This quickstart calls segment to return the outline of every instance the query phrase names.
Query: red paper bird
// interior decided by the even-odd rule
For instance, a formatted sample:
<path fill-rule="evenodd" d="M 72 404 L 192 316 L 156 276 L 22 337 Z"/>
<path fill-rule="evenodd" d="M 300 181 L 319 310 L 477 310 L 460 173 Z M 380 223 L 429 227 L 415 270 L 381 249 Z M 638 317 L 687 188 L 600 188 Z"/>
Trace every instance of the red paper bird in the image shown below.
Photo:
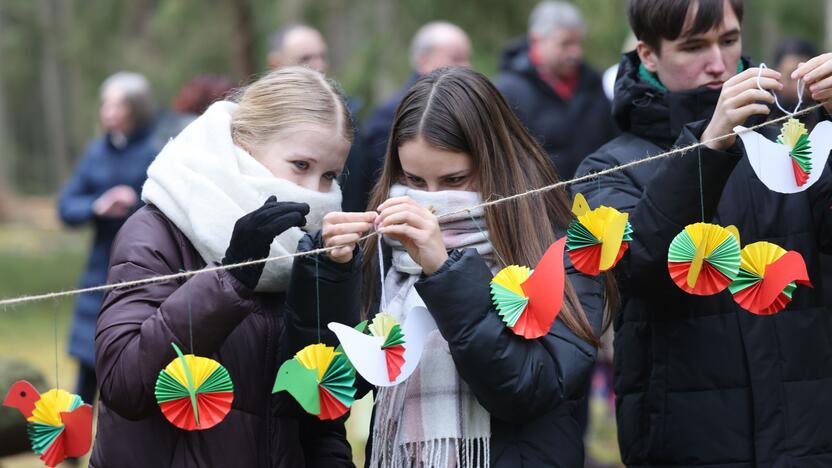
<path fill-rule="evenodd" d="M 84 404 L 80 397 L 59 389 L 53 389 L 41 395 L 33 385 L 27 381 L 21 379 L 12 386 L 3 402 L 4 406 L 12 407 L 18 409 L 28 422 L 27 431 L 33 449 L 47 466 L 54 467 L 68 457 L 73 458 L 82 456 L 88 452 L 91 446 L 92 426 L 92 407 L 88 404 Z"/>

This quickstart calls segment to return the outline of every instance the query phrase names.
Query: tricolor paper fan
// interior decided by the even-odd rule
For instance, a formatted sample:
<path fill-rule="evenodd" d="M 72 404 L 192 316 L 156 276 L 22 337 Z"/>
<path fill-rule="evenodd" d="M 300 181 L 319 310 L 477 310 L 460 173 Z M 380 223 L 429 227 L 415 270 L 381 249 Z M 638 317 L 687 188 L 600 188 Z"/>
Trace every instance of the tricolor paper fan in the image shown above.
<path fill-rule="evenodd" d="M 626 251 L 632 238 L 632 227 L 628 220 L 628 215 L 610 207 L 604 206 L 591 210 L 582 194 L 577 194 L 574 201 L 572 210 L 576 217 L 570 224 L 567 233 L 566 249 L 573 265 L 578 271 L 590 275 L 597 275 L 614 267 Z"/>
<path fill-rule="evenodd" d="M 405 341 L 401 326 L 397 320 L 391 315 L 384 313 L 379 313 L 374 318 L 368 329 L 373 336 L 385 338 L 381 347 L 384 353 L 387 366 L 388 377 L 391 382 L 395 380 L 401 373 L 401 369 L 404 363 Z"/>
<path fill-rule="evenodd" d="M 82 401 L 80 397 L 61 389 L 52 389 L 41 395 L 28 381 L 18 381 L 12 386 L 3 402 L 5 406 L 17 408 L 27 420 L 27 432 L 33 451 L 40 455 L 41 460 L 49 467 L 54 467 L 69 457 L 81 457 L 91 448 L 92 426 L 92 407 Z"/>
<path fill-rule="evenodd" d="M 789 148 L 789 154 L 792 159 L 792 165 L 797 186 L 801 186 L 805 185 L 809 178 L 812 169 L 811 152 L 811 148 L 809 140 L 809 135 L 805 125 L 796 119 L 790 118 L 782 127 L 781 132 L 777 139 L 778 143 L 785 145 Z"/>
<path fill-rule="evenodd" d="M 687 226 L 671 242 L 668 253 L 668 270 L 675 284 L 688 293 L 698 295 L 712 295 L 724 290 L 736 278 L 740 265 L 740 254 L 739 235 L 733 225 L 726 228 L 718 225 L 706 223 L 696 223 Z"/>
<path fill-rule="evenodd" d="M 297 400 L 304 410 L 322 420 L 334 420 L 345 414 L 353 403 L 356 391 L 355 386 L 355 371 L 343 353 L 323 344 L 315 344 L 307 346 L 297 353 L 294 358 L 283 363 L 278 371 L 272 393 L 285 390 Z"/>
<path fill-rule="evenodd" d="M 172 344 L 178 356 L 160 372 L 155 385 L 155 396 L 164 416 L 174 425 L 185 430 L 202 430 L 210 428 L 222 421 L 231 409 L 233 398 L 233 384 L 227 370 L 215 360 L 190 354 L 184 355 L 176 345 Z"/>
<path fill-rule="evenodd" d="M 528 339 L 532 339 L 547 335 L 562 306 L 565 276 L 563 257 L 566 238 L 561 238 L 549 247 L 534 271 L 526 267 L 511 265 L 504 268 L 492 279 L 491 286 L 492 299 L 503 322 L 516 334 Z"/>
<path fill-rule="evenodd" d="M 741 254 L 741 265 L 739 273 L 730 288 L 736 302 L 742 307 L 752 313 L 759 315 L 772 315 L 783 309 L 792 300 L 792 295 L 798 284 L 811 287 L 805 263 L 801 255 L 795 251 L 788 251 L 772 243 L 762 241 L 750 244 L 743 248 Z"/>

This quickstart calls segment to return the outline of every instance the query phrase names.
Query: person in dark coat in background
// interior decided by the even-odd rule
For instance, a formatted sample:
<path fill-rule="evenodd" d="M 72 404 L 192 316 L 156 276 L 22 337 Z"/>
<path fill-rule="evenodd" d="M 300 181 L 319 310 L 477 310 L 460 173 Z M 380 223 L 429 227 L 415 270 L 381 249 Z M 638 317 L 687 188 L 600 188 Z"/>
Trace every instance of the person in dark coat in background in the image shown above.
<path fill-rule="evenodd" d="M 351 176 L 357 181 L 348 185 L 348 193 L 344 195 L 352 201 L 344 206 L 346 211 L 365 211 L 369 194 L 377 180 L 383 161 L 395 111 L 401 99 L 418 78 L 440 68 L 453 66 L 466 67 L 470 66 L 472 50 L 470 40 L 465 32 L 458 26 L 444 21 L 435 21 L 424 25 L 415 33 L 410 46 L 410 62 L 413 73 L 407 83 L 396 93 L 376 108 L 364 124 L 363 149 L 363 158 L 350 166 Z"/>
<path fill-rule="evenodd" d="M 270 69 L 276 69 L 287 66 L 306 66 L 325 74 L 329 71 L 329 56 L 328 47 L 323 36 L 318 30 L 307 25 L 296 23 L 282 27 L 272 35 L 267 59 Z M 362 99 L 347 96 L 347 105 L 353 120 L 353 124 L 355 135 L 347 161 L 346 167 L 339 180 L 343 196 L 342 204 L 348 211 L 364 211 L 366 199 L 362 200 L 359 194 L 363 183 L 360 166 L 365 157 L 365 152 L 357 117 L 363 105 Z"/>
<path fill-rule="evenodd" d="M 583 61 L 583 44 L 585 27 L 580 11 L 569 3 L 558 1 L 544 1 L 536 6 L 530 15 L 528 38 L 509 47 L 503 54 L 500 73 L 494 82 L 520 119 L 547 152 L 560 177 L 570 179 L 582 160 L 616 135 L 609 102 L 604 91 L 600 75 Z"/>
<path fill-rule="evenodd" d="M 150 86 L 144 76 L 130 72 L 119 72 L 106 79 L 101 86 L 100 96 L 101 102 L 99 116 L 104 134 L 90 142 L 76 167 L 74 174 L 61 191 L 58 202 L 58 212 L 61 219 L 68 226 L 79 226 L 91 223 L 94 229 L 94 241 L 79 287 L 84 288 L 105 283 L 111 247 L 117 232 L 124 222 L 141 204 L 138 194 L 146 178 L 147 169 L 160 148 L 152 139 L 154 104 Z M 94 349 L 94 332 L 103 292 L 80 294 L 76 303 L 70 336 L 69 353 L 79 360 L 77 392 L 86 402 L 93 402 L 96 392 L 96 383 Z"/>
<path fill-rule="evenodd" d="M 564 257 L 566 272 L 564 302 L 557 319 L 535 339 L 526 339 L 508 328 L 493 304 L 489 287 L 494 274 L 507 264 L 536 266 L 545 252 L 563 234 L 571 218 L 569 197 L 562 191 L 483 208 L 472 208 L 501 194 L 518 193 L 526 188 L 546 186 L 559 180 L 542 147 L 528 134 L 494 86 L 484 75 L 462 67 L 440 69 L 418 80 L 403 99 L 395 115 L 383 172 L 370 201 L 379 211 L 374 223 L 383 237 L 383 265 L 374 239 L 365 246 L 362 290 L 351 293 L 362 297 L 363 309 L 370 319 L 381 310 L 401 322 L 406 337 L 412 313 L 430 321 L 418 367 L 400 385 L 377 388 L 367 459 L 370 467 L 429 466 L 433 468 L 526 467 L 582 467 L 584 462 L 582 431 L 576 417 L 578 403 L 586 397 L 588 376 L 594 362 L 607 301 L 614 303 L 615 289 L 601 276 L 592 277 L 575 272 Z M 322 235 L 327 246 L 341 245 L 345 239 L 357 239 L 369 226 L 363 213 L 334 213 L 325 220 Z M 351 249 L 329 253 L 336 262 L 351 261 Z M 379 271 L 383 271 L 386 303 L 380 300 Z"/>
<path fill-rule="evenodd" d="M 615 321 L 615 369 L 619 444 L 624 464 L 633 467 L 798 467 L 832 466 L 832 354 L 832 311 L 823 301 L 823 290 L 828 287 L 819 273 L 818 253 L 832 251 L 832 179 L 826 167 L 819 181 L 805 191 L 787 195 L 771 191 L 757 178 L 736 135 L 713 142 L 740 124 L 748 126 L 761 122 L 774 98 L 769 92 L 782 90 L 779 72 L 754 68 L 741 55 L 741 24 L 744 9 L 742 0 L 630 0 L 629 21 L 639 41 L 636 51 L 623 57 L 615 91 L 614 114 L 623 133 L 583 161 L 576 174 L 582 176 L 678 147 L 707 142 L 693 151 L 606 175 L 571 188 L 586 195 L 591 205 L 605 204 L 628 212 L 635 232 L 628 252 L 617 268 L 624 305 Z M 668 248 L 673 238 L 689 224 L 703 221 L 738 227 L 742 246 L 765 239 L 802 255 L 815 288 L 797 287 L 786 309 L 773 316 L 756 316 L 739 307 L 728 290 L 707 297 L 686 294 L 671 281 L 667 265 Z M 829 85 L 817 82 L 831 75 L 830 53 L 811 59 L 791 77 L 804 79 L 811 97 L 823 101 L 832 96 Z M 764 129 L 776 135 L 780 124 Z"/>
<path fill-rule="evenodd" d="M 359 278 L 343 266 L 309 256 L 211 271 L 184 278 L 110 290 L 105 298 L 96 328 L 96 363 L 101 390 L 96 438 L 90 463 L 92 467 L 330 467 L 353 467 L 342 419 L 324 422 L 305 412 L 287 393 L 271 394 L 279 366 L 306 345 L 321 341 L 335 346 L 330 332 L 316 328 L 316 294 L 320 291 L 320 323 L 336 320 L 351 324 L 358 322 L 359 306 L 343 299 L 344 292 L 357 288 Z M 320 235 L 315 233 L 325 213 L 340 209 L 340 189 L 335 181 L 343 168 L 353 133 L 346 105 L 335 85 L 316 71 L 301 67 L 287 67 L 264 76 L 244 90 L 238 103 L 216 102 L 164 148 L 149 169 L 141 198 L 148 203 L 127 221 L 114 242 L 108 281 L 120 282 L 289 254 L 320 245 Z M 214 359 L 226 368 L 234 386 L 230 411 L 213 427 L 190 431 L 179 429 L 166 419 L 153 393 L 159 372 L 176 357 L 172 343 L 189 353 Z"/>

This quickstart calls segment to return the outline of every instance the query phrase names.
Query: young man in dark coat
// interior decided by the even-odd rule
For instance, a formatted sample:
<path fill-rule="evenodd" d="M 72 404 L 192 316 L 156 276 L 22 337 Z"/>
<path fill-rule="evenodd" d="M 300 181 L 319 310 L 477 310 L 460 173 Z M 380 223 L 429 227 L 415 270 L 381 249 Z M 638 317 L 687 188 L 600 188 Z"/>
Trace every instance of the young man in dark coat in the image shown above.
<path fill-rule="evenodd" d="M 73 175 L 63 188 L 59 197 L 58 210 L 61 219 L 67 226 L 93 225 L 94 241 L 80 285 L 83 288 L 105 284 L 112 243 L 124 221 L 141 205 L 138 195 L 147 176 L 147 170 L 160 148 L 152 136 L 153 102 L 149 84 L 143 76 L 129 72 L 119 72 L 106 79 L 101 88 L 100 121 L 105 134 L 90 142 Z M 94 346 L 96 321 L 104 292 L 80 294 L 76 303 L 68 352 L 79 360 L 78 394 L 87 402 L 92 403 L 96 394 Z"/>
<path fill-rule="evenodd" d="M 583 158 L 597 149 L 616 135 L 609 102 L 604 92 L 600 75 L 583 61 L 582 43 L 585 35 L 585 27 L 580 11 L 571 4 L 557 1 L 543 1 L 531 12 L 529 23 L 528 40 L 510 46 L 503 54 L 500 76 L 494 82 L 520 119 L 547 152 L 560 177 L 566 179 L 571 178 Z"/>
<path fill-rule="evenodd" d="M 587 194 L 591 205 L 606 204 L 629 212 L 635 232 L 628 256 L 618 269 L 625 303 L 615 322 L 615 361 L 618 428 L 621 453 L 627 466 L 786 467 L 832 466 L 832 314 L 823 300 L 818 255 L 832 250 L 832 181 L 827 167 L 818 182 L 803 192 L 786 195 L 769 190 L 755 175 L 736 136 L 713 141 L 715 137 L 730 134 L 735 125 L 759 123 L 770 111 L 771 93 L 781 91 L 780 73 L 754 68 L 741 55 L 742 0 L 630 0 L 629 21 L 639 40 L 637 51 L 624 56 L 616 85 L 614 113 L 623 134 L 586 159 L 576 173 L 580 176 L 698 142 L 708 143 L 690 152 L 632 168 L 574 186 L 572 191 Z M 736 304 L 728 290 L 711 296 L 690 296 L 672 283 L 666 266 L 670 241 L 689 224 L 704 221 L 738 227 L 743 246 L 763 239 L 802 254 L 815 288 L 798 287 L 786 309 L 773 316 L 754 316 Z M 792 76 L 803 79 L 812 98 L 822 102 L 832 96 L 829 81 L 832 60 L 828 54 L 811 59 Z M 776 134 L 781 125 L 765 129 Z"/>

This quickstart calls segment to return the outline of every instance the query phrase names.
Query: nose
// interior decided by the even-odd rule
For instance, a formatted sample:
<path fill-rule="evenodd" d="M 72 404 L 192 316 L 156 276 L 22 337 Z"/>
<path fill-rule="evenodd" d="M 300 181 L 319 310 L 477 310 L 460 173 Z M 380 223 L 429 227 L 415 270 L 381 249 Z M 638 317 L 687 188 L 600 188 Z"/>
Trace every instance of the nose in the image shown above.
<path fill-rule="evenodd" d="M 725 58 L 722 49 L 716 44 L 709 49 L 705 71 L 709 74 L 718 77 L 725 73 L 727 68 L 724 61 Z"/>

